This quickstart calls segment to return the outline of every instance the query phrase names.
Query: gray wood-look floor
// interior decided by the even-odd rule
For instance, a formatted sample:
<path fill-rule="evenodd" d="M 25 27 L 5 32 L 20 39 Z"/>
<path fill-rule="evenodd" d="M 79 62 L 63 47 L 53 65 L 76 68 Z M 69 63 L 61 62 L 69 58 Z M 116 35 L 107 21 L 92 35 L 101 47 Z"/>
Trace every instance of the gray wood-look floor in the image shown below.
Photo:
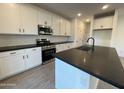
<path fill-rule="evenodd" d="M 24 72 L 16 75 L 4 80 L 0 81 L 0 89 L 54 89 L 55 87 L 55 66 L 54 62 L 53 62 L 43 65 L 37 67 Z"/>

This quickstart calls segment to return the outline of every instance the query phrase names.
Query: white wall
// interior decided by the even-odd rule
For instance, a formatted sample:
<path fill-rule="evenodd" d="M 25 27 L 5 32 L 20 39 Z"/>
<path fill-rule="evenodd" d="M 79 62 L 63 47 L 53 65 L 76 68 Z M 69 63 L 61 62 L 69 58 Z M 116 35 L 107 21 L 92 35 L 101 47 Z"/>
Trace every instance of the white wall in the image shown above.
<path fill-rule="evenodd" d="M 110 43 L 111 40 L 112 30 L 105 30 L 107 31 L 103 30 L 99 30 L 101 31 L 93 31 L 93 36 L 95 39 L 95 45 L 106 46 L 110 46 L 111 42 Z"/>
<path fill-rule="evenodd" d="M 124 57 L 124 13 L 123 9 L 124 11 L 123 7 L 122 9 L 117 9 L 115 12 L 115 16 L 114 21 L 115 21 L 113 25 L 114 30 L 113 28 L 113 30 L 112 37 L 111 46 L 116 48 L 117 52 L 119 56 Z"/>
<path fill-rule="evenodd" d="M 39 39 L 37 38 L 42 39 L 50 39 L 51 42 L 66 41 L 68 40 L 68 37 L 64 37 L 60 36 L 62 37 L 54 36 L 33 36 L 23 35 L 25 36 L 19 35 L 0 35 L 0 47 L 7 46 L 21 45 L 32 44 L 36 44 L 36 39 Z"/>
<path fill-rule="evenodd" d="M 121 15 L 121 10 L 120 13 L 118 17 L 117 31 L 115 42 L 115 46 L 119 54 L 119 56 L 123 56 L 124 58 L 124 15 Z"/>

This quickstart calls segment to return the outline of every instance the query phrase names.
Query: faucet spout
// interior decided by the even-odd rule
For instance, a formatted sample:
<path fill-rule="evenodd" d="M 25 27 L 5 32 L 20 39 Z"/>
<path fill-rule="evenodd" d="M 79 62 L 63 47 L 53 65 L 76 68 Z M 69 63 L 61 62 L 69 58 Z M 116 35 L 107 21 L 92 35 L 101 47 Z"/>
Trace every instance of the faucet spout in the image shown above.
<path fill-rule="evenodd" d="M 93 40 L 92 47 L 92 53 L 94 50 L 95 39 L 92 37 L 88 38 L 87 41 L 88 43 L 91 38 Z"/>

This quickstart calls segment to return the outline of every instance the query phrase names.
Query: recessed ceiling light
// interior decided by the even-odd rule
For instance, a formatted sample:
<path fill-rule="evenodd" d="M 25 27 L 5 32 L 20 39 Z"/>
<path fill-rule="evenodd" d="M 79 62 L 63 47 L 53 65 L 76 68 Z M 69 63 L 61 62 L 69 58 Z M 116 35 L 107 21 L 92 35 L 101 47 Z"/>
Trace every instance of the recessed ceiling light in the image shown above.
<path fill-rule="evenodd" d="M 83 14 L 79 13 L 76 15 L 80 17 L 80 16 Z"/>
<path fill-rule="evenodd" d="M 104 5 L 102 8 L 102 10 L 104 10 L 108 8 L 110 6 L 108 5 Z"/>
<path fill-rule="evenodd" d="M 86 22 L 90 22 L 90 19 L 86 19 Z"/>

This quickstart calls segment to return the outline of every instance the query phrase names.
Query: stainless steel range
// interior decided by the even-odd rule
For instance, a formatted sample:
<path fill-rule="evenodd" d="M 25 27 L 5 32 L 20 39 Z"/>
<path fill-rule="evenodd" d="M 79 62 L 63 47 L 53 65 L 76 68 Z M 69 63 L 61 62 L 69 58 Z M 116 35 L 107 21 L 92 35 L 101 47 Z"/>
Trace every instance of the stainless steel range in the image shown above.
<path fill-rule="evenodd" d="M 43 64 L 53 61 L 54 61 L 54 57 L 52 55 L 56 53 L 56 49 L 55 45 L 51 44 L 49 40 L 45 39 L 40 39 L 42 40 L 37 40 L 37 44 L 42 46 L 42 60 Z"/>

